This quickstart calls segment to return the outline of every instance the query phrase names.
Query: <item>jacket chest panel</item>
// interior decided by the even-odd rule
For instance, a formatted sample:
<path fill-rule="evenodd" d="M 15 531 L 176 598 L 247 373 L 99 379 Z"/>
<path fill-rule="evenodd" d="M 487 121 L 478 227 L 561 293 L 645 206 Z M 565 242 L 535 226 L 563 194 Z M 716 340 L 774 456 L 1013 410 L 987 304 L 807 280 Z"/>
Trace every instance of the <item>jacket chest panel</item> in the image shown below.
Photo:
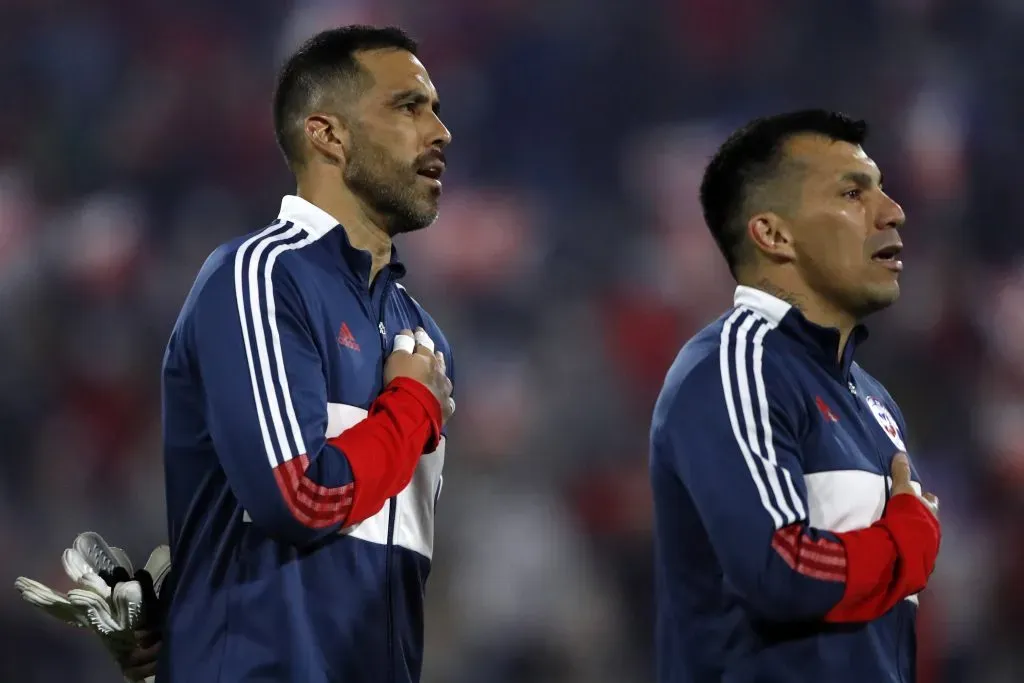
<path fill-rule="evenodd" d="M 403 298 L 393 285 L 374 298 L 349 283 L 333 282 L 319 283 L 315 298 L 311 304 L 311 315 L 318 324 L 317 336 L 327 384 L 328 402 L 352 405 L 368 408 L 382 388 L 385 359 L 392 349 L 394 337 L 402 328 L 412 329 L 419 324 L 418 317 L 410 307 L 403 305 Z"/>
<path fill-rule="evenodd" d="M 891 483 L 889 473 L 892 458 L 898 450 L 906 450 L 897 422 L 881 399 L 860 389 L 853 391 L 833 381 L 817 383 L 808 387 L 810 428 L 803 441 L 805 483 L 808 494 L 810 524 L 815 527 L 840 532 L 867 527 L 880 518 L 884 509 Z"/>

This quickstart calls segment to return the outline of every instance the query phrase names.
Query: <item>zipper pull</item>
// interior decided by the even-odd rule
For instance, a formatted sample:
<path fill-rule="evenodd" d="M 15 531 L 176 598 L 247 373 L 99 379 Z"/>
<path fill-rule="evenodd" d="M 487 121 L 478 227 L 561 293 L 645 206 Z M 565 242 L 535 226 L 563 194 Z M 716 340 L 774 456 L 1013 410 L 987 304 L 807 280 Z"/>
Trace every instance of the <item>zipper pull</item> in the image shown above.
<path fill-rule="evenodd" d="M 386 329 L 383 321 L 380 321 L 378 325 L 378 329 L 381 336 L 384 341 L 386 341 L 387 335 Z"/>
<path fill-rule="evenodd" d="M 857 396 L 858 394 L 856 387 L 853 383 L 854 382 L 849 382 L 848 385 L 849 391 L 850 391 L 852 395 Z"/>

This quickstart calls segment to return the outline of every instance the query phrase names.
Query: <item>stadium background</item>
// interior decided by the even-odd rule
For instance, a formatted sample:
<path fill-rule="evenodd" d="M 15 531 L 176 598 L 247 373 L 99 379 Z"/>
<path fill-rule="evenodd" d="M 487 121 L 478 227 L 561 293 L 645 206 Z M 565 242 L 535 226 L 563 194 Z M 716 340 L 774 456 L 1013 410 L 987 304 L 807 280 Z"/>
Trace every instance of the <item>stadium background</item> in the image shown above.
<path fill-rule="evenodd" d="M 910 420 L 912 455 L 943 503 L 944 545 L 921 618 L 923 683 L 1024 681 L 1024 260 L 1024 125 L 1024 4 L 1016 0 L 864 0 L 828 3 L 792 0 L 328 0 L 318 1 L 3 0 L 0 6 L 0 381 L 0 579 L 0 680 L 20 683 L 118 680 L 97 641 L 36 616 L 10 586 L 18 573 L 62 583 L 58 555 L 81 529 L 98 529 L 139 558 L 164 537 L 157 381 L 163 343 L 196 270 L 214 244 L 267 223 L 292 187 L 272 140 L 269 101 L 276 62 L 300 41 L 318 29 L 352 22 L 399 23 L 419 38 L 454 136 L 441 218 L 432 229 L 401 240 L 410 289 L 445 327 L 458 352 L 460 397 L 438 520 L 436 563 L 430 589 L 425 683 L 642 683 L 651 680 L 651 521 L 646 469 L 647 418 L 661 378 L 680 342 L 728 304 L 732 283 L 700 219 L 695 191 L 704 159 L 730 129 L 753 116 L 808 105 L 838 108 L 874 123 L 869 148 L 908 214 L 905 291 L 897 308 L 877 318 L 861 361 L 889 386 Z"/>

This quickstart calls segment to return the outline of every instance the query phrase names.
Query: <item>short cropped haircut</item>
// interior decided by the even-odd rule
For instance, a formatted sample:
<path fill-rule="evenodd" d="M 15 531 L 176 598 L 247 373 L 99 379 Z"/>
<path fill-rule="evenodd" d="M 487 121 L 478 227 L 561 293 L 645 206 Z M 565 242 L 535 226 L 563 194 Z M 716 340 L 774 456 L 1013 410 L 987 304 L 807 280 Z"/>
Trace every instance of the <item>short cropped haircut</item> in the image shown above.
<path fill-rule="evenodd" d="M 350 87 L 355 95 L 372 84 L 371 77 L 355 59 L 360 52 L 383 49 L 395 49 L 417 54 L 418 44 L 398 27 L 381 28 L 361 25 L 351 25 L 321 32 L 306 41 L 286 61 L 278 74 L 273 101 L 273 119 L 277 142 L 289 166 L 294 168 L 301 160 L 303 125 L 306 116 L 318 106 L 324 92 L 329 88 L 340 89 Z"/>
<path fill-rule="evenodd" d="M 784 146 L 789 139 L 800 134 L 819 134 L 833 140 L 862 145 L 867 136 L 868 128 L 866 122 L 852 119 L 842 114 L 820 109 L 810 109 L 755 119 L 734 133 L 721 145 L 705 170 L 700 189 L 700 199 L 706 224 L 724 257 L 734 277 L 744 258 L 744 240 L 749 218 L 764 207 L 754 206 L 752 200 L 759 191 L 781 174 L 784 158 Z"/>

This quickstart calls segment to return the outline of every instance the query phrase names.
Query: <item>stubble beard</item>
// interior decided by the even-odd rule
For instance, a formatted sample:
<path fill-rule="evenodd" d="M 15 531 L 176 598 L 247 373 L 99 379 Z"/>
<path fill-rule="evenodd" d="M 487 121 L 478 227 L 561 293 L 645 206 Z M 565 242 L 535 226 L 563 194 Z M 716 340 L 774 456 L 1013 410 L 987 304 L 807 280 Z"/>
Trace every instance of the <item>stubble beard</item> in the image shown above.
<path fill-rule="evenodd" d="M 418 185 L 418 177 L 415 169 L 405 167 L 396 161 L 380 146 L 361 136 L 353 146 L 352 158 L 345 168 L 344 180 L 349 189 L 383 220 L 383 228 L 392 236 L 426 228 L 434 222 L 438 215 L 438 205 L 436 197 L 424 193 Z"/>
<path fill-rule="evenodd" d="M 867 274 L 855 276 L 858 279 L 836 280 L 835 273 L 823 268 L 813 267 L 804 269 L 803 278 L 812 291 L 855 320 L 860 321 L 889 307 L 896 302 L 899 295 L 899 287 L 898 280 L 893 286 L 882 286 L 859 278 L 868 278 Z"/>

